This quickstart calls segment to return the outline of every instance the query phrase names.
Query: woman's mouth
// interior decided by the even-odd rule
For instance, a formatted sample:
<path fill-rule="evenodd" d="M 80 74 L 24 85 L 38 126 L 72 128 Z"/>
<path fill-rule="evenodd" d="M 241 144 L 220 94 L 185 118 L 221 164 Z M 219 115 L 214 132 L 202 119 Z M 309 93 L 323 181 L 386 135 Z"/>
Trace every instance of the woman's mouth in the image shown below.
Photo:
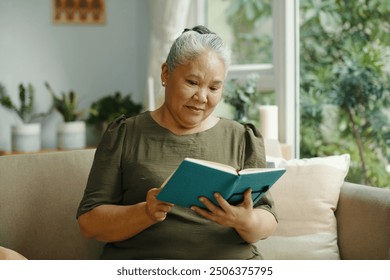
<path fill-rule="evenodd" d="M 204 111 L 204 108 L 200 107 L 192 106 L 187 106 L 189 105 L 185 106 L 192 111 L 196 112 L 200 112 Z"/>

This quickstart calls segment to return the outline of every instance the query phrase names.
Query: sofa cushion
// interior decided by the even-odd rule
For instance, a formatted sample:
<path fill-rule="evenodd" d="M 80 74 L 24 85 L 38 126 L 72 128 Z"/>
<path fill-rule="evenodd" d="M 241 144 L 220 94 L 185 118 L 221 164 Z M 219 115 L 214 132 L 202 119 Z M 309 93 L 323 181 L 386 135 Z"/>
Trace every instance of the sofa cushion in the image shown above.
<path fill-rule="evenodd" d="M 268 157 L 266 161 L 273 161 L 277 167 L 286 167 L 286 172 L 270 191 L 275 201 L 279 224 L 273 235 L 265 240 L 259 241 L 257 245 L 265 259 L 340 259 L 337 241 L 337 222 L 334 213 L 336 209 L 342 184 L 349 168 L 350 158 L 348 154 L 343 155 L 305 159 L 286 160 Z"/>
<path fill-rule="evenodd" d="M 76 219 L 77 208 L 83 194 L 95 151 L 96 150 L 82 150 L 58 152 L 4 156 L 0 156 L 0 245 L 16 251 L 29 259 L 95 259 L 99 258 L 102 245 L 97 241 L 84 238 L 81 234 Z"/>

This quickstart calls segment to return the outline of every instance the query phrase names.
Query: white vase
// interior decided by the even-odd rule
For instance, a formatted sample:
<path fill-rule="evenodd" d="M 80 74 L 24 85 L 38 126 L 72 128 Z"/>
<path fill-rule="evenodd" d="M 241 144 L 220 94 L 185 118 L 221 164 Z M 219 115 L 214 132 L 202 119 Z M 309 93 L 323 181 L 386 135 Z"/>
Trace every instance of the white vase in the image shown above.
<path fill-rule="evenodd" d="M 41 123 L 33 123 L 29 124 L 16 125 L 12 126 L 12 150 L 15 152 L 38 152 L 41 148 Z"/>
<path fill-rule="evenodd" d="M 57 148 L 66 150 L 73 149 L 81 149 L 86 147 L 86 125 L 84 121 L 75 121 L 73 122 L 67 122 L 59 124 L 57 128 Z"/>

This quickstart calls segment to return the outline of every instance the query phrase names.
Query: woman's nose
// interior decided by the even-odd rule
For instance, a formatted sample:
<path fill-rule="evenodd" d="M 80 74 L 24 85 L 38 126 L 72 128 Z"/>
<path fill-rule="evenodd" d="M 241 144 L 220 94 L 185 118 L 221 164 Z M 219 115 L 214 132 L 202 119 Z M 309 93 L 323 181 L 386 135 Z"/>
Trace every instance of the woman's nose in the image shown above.
<path fill-rule="evenodd" d="M 205 89 L 200 87 L 196 93 L 195 92 L 194 98 L 199 102 L 203 103 L 207 102 L 207 89 Z"/>

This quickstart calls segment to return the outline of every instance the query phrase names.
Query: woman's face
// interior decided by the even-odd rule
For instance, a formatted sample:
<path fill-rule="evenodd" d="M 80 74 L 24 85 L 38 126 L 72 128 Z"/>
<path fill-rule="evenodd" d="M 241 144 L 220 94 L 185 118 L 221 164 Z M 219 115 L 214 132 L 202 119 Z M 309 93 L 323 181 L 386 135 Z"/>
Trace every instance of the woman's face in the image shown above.
<path fill-rule="evenodd" d="M 179 65 L 170 73 L 165 62 L 162 67 L 162 81 L 165 85 L 165 101 L 164 106 L 168 109 L 171 120 L 170 124 L 180 128 L 188 129 L 200 127 L 205 119 L 212 113 L 219 102 L 221 98 L 226 70 L 224 64 L 217 54 L 211 51 L 207 51 L 198 57 L 183 65 Z"/>

